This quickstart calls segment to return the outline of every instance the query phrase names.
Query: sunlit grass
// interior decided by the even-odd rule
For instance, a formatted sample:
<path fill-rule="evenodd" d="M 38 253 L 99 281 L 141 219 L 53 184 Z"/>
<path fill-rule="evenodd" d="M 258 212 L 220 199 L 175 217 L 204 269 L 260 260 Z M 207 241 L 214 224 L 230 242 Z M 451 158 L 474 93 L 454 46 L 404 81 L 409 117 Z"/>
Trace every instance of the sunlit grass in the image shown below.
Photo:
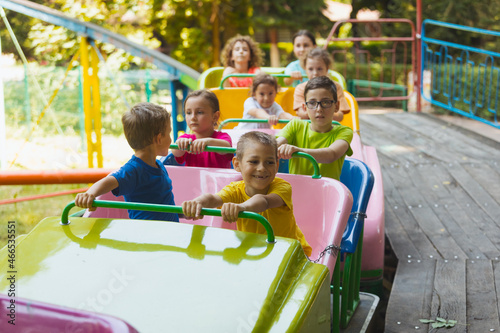
<path fill-rule="evenodd" d="M 17 203 L 0 205 L 0 248 L 6 245 L 7 235 L 7 225 L 8 221 L 16 221 L 16 236 L 28 233 L 39 222 L 44 218 L 50 216 L 60 216 L 66 204 L 74 199 L 77 194 L 71 194 L 54 197 L 34 200 Z M 89 184 L 66 184 L 62 185 L 26 185 L 0 186 L 0 200 L 25 197 L 30 196 L 51 193 L 73 189 L 84 188 Z"/>

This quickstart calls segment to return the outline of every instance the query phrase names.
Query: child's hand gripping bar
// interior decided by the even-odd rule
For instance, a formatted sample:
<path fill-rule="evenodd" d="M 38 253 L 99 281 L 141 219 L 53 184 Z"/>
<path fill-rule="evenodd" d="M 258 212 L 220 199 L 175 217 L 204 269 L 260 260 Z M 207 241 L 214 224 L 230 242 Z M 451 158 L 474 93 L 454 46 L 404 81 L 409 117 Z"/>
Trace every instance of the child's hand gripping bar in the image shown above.
<path fill-rule="evenodd" d="M 241 73 L 233 73 L 235 74 L 230 74 L 222 78 L 221 81 L 219 88 L 219 89 L 223 90 L 224 88 L 223 83 L 228 79 L 231 77 L 254 77 L 259 74 Z M 288 74 L 283 74 L 267 73 L 270 75 L 274 77 L 281 78 L 289 78 L 292 77 Z M 303 75 L 302 77 L 307 79 L 307 75 Z"/>
<path fill-rule="evenodd" d="M 314 172 L 312 176 L 313 179 L 320 179 L 321 177 L 319 166 L 317 162 L 314 157 L 306 153 L 298 152 L 292 153 L 292 157 L 303 158 L 307 159 L 312 163 L 314 170 Z M 208 146 L 207 146 L 204 151 L 208 152 L 223 153 L 236 153 L 236 148 L 230 147 Z M 179 149 L 177 144 L 171 144 L 169 148 L 172 149 Z"/>
<path fill-rule="evenodd" d="M 184 214 L 181 206 L 166 205 L 142 203 L 96 200 L 94 199 L 93 204 L 94 207 L 116 208 L 121 209 L 129 209 L 145 211 L 151 211 Z M 238 217 L 243 218 L 254 219 L 263 225 L 266 230 L 268 243 L 275 243 L 275 238 L 273 230 L 270 224 L 265 217 L 253 212 L 244 212 L 239 213 Z M 75 206 L 75 202 L 71 201 L 64 209 L 61 218 L 61 225 L 68 225 L 70 222 L 68 218 L 69 211 Z M 220 209 L 203 208 L 200 215 L 218 216 L 222 216 Z"/>

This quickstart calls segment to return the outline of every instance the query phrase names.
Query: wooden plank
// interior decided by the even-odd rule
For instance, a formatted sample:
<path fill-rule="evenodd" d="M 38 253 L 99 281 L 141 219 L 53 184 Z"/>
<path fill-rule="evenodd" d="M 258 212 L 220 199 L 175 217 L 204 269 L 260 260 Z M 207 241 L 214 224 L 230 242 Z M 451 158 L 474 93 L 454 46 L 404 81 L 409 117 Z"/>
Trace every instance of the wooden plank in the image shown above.
<path fill-rule="evenodd" d="M 413 168 L 407 167 L 397 167 L 390 173 L 390 177 L 393 181 L 395 186 L 404 200 L 406 205 L 405 209 L 409 210 L 414 217 L 420 227 L 439 253 L 441 258 L 448 259 L 458 256 L 458 258 L 467 258 L 467 256 L 456 242 L 453 237 L 434 213 L 425 200 L 421 193 L 425 193 L 429 190 L 424 184 L 413 181 Z M 384 180 L 390 178 L 385 176 Z"/>
<path fill-rule="evenodd" d="M 496 300 L 497 298 L 496 305 L 496 310 L 500 317 L 500 263 L 499 258 L 494 259 L 496 260 L 492 260 L 493 272 L 494 274 L 495 284 Z"/>
<path fill-rule="evenodd" d="M 500 204 L 500 175 L 499 171 L 500 169 L 500 165 L 497 165 L 496 168 L 489 166 L 487 160 L 482 163 L 472 164 L 466 163 L 462 163 L 462 166 L 481 186 L 496 202 Z M 500 162 L 500 155 L 498 159 Z"/>
<path fill-rule="evenodd" d="M 397 216 L 394 212 L 391 206 L 386 203 L 385 206 L 385 230 L 392 249 L 398 259 L 402 260 L 407 259 L 421 259 L 420 253 L 415 247 L 409 236 L 406 231 L 403 227 L 401 222 Z"/>
<path fill-rule="evenodd" d="M 387 308 L 385 323 L 385 333 L 415 332 L 415 327 L 423 327 L 418 319 L 429 318 L 431 313 L 431 302 L 436 260 L 427 260 L 400 260 L 398 266 Z"/>
<path fill-rule="evenodd" d="M 430 159 L 434 161 L 439 160 L 448 160 L 456 158 L 456 155 L 449 154 L 445 151 L 438 152 L 437 148 L 431 147 L 436 144 L 427 138 L 421 136 L 415 133 L 412 128 L 407 128 L 403 125 L 393 121 L 385 115 L 379 116 L 371 117 L 369 122 L 370 134 L 370 139 L 374 140 L 374 144 L 377 149 L 398 159 L 402 163 L 409 163 L 413 164 L 424 163 Z"/>
<path fill-rule="evenodd" d="M 498 219 L 500 210 L 500 204 L 495 201 L 481 185 L 476 182 L 472 175 L 467 172 L 460 164 L 450 164 L 448 170 L 455 179 L 467 192 L 477 203 L 479 207 L 491 217 L 500 226 L 500 220 Z M 498 184 L 492 184 L 492 186 L 498 186 Z"/>
<path fill-rule="evenodd" d="M 498 330 L 500 323 L 498 309 L 498 303 L 497 294 L 495 288 L 495 278 L 493 272 L 493 267 L 490 260 L 467 260 L 467 323 L 469 332 L 490 332 L 491 329 Z"/>
<path fill-rule="evenodd" d="M 398 218 L 402 226 L 412 243 L 415 249 L 417 249 L 420 254 L 418 258 L 438 258 L 439 254 L 430 240 L 420 227 L 412 214 L 405 208 L 406 206 L 404 200 L 394 185 L 391 179 L 383 169 L 384 175 L 384 189 L 386 206 L 389 205 Z M 406 244 L 403 243 L 403 248 L 393 249 L 401 254 L 411 250 L 406 250 Z"/>
<path fill-rule="evenodd" d="M 450 161 L 456 159 L 460 160 L 464 155 L 470 160 L 487 160 L 491 156 L 499 155 L 498 146 L 492 147 L 486 144 L 484 140 L 480 140 L 477 135 L 468 135 L 455 126 L 446 123 L 441 121 L 437 118 L 419 114 L 413 113 L 411 114 L 386 114 L 387 118 L 399 123 L 407 129 L 413 132 L 429 138 L 433 142 L 432 147 L 438 149 L 444 150 L 455 155 L 455 158 L 449 159 Z"/>
<path fill-rule="evenodd" d="M 453 191 L 463 191 L 460 187 L 450 181 L 452 178 L 446 171 L 446 167 L 437 167 L 437 165 L 420 164 L 413 174 L 416 180 L 426 184 L 427 189 L 425 198 L 431 206 L 437 216 L 453 237 L 461 248 L 467 255 L 469 259 L 485 258 L 490 258 L 499 254 L 497 248 L 486 235 L 472 223 L 465 212 L 462 207 L 463 202 L 457 202 L 451 193 Z M 455 256 L 446 259 L 456 259 Z"/>
<path fill-rule="evenodd" d="M 466 265 L 465 260 L 438 260 L 436 266 L 432 299 L 431 313 L 431 317 L 426 319 L 431 319 L 435 320 L 438 317 L 448 320 L 456 320 L 462 325 L 456 325 L 452 328 L 446 330 L 446 332 L 462 332 L 466 331 L 464 325 L 467 321 L 466 298 L 466 272 Z M 431 331 L 433 326 L 429 325 Z"/>

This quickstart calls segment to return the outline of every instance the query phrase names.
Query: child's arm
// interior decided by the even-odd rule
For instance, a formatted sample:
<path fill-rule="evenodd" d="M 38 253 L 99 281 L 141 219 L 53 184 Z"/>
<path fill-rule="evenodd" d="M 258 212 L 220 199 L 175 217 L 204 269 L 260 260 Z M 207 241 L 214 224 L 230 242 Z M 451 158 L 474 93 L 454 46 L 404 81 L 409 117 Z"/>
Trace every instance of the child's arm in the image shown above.
<path fill-rule="evenodd" d="M 267 119 L 269 124 L 272 125 L 276 125 L 278 122 L 278 117 L 274 115 L 269 115 L 265 110 L 257 108 L 253 108 L 249 110 L 248 109 L 248 114 L 256 118 L 261 119 Z"/>
<path fill-rule="evenodd" d="M 298 118 L 296 117 L 291 114 L 287 112 L 283 112 L 281 113 L 280 114 L 278 118 L 281 119 L 286 119 L 290 120 L 294 118 Z"/>
<path fill-rule="evenodd" d="M 301 72 L 299 71 L 295 71 L 290 73 L 290 77 L 288 78 L 284 78 L 284 83 L 287 85 L 292 85 L 295 80 L 302 80 L 303 76 Z"/>
<path fill-rule="evenodd" d="M 236 73 L 236 69 L 232 67 L 229 66 L 225 68 L 223 72 L 222 77 L 223 78 L 228 75 L 235 73 Z M 228 78 L 223 84 L 224 87 L 231 87 L 231 84 Z"/>
<path fill-rule="evenodd" d="M 310 148 L 301 148 L 288 144 L 285 138 L 280 137 L 277 141 L 279 146 L 278 149 L 278 158 L 286 159 L 290 159 L 292 154 L 295 152 L 301 152 L 306 153 L 314 157 L 318 163 L 328 164 L 333 162 L 345 155 L 349 147 L 349 143 L 342 139 L 334 141 L 329 147 L 325 148 L 312 149 Z"/>
<path fill-rule="evenodd" d="M 183 202 L 182 205 L 183 212 L 186 219 L 190 219 L 197 220 L 202 218 L 201 213 L 201 208 L 212 208 L 221 206 L 223 203 L 222 199 L 218 195 L 212 194 L 204 194 L 194 199 Z"/>
<path fill-rule="evenodd" d="M 344 114 L 343 112 L 339 110 L 340 111 L 335 112 L 333 116 L 332 120 L 340 122 L 343 120 Z"/>
<path fill-rule="evenodd" d="M 172 153 L 175 157 L 179 157 L 183 156 L 186 152 L 187 151 L 189 151 L 192 140 L 191 138 L 178 138 L 176 142 L 174 143 L 178 145 L 179 149 L 172 149 Z"/>
<path fill-rule="evenodd" d="M 275 193 L 265 195 L 261 194 L 256 194 L 246 201 L 240 204 L 232 203 L 225 203 L 222 205 L 221 214 L 224 221 L 229 222 L 235 222 L 238 218 L 238 214 L 242 211 L 248 211 L 258 213 L 262 212 L 268 209 L 280 207 L 286 204 L 279 195 Z"/>
<path fill-rule="evenodd" d="M 96 207 L 92 207 L 93 202 L 95 198 L 114 189 L 119 186 L 117 179 L 113 176 L 107 176 L 94 184 L 84 193 L 80 193 L 76 195 L 75 201 L 75 205 L 79 207 L 87 208 L 91 211 L 95 211 Z"/>
<path fill-rule="evenodd" d="M 192 142 L 190 152 L 195 154 L 203 152 L 207 146 L 231 147 L 231 145 L 228 141 L 221 139 L 207 138 L 203 138 L 201 139 L 197 139 Z"/>

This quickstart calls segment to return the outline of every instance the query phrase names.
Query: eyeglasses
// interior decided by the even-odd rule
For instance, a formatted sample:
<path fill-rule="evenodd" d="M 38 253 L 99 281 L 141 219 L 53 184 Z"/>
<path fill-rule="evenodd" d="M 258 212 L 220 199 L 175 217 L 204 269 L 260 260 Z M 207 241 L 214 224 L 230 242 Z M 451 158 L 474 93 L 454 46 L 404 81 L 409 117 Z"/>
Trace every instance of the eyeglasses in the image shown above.
<path fill-rule="evenodd" d="M 306 105 L 308 109 L 315 110 L 320 104 L 323 109 L 329 108 L 337 101 L 331 100 L 324 100 L 319 102 L 317 101 L 311 101 L 305 102 Z"/>

